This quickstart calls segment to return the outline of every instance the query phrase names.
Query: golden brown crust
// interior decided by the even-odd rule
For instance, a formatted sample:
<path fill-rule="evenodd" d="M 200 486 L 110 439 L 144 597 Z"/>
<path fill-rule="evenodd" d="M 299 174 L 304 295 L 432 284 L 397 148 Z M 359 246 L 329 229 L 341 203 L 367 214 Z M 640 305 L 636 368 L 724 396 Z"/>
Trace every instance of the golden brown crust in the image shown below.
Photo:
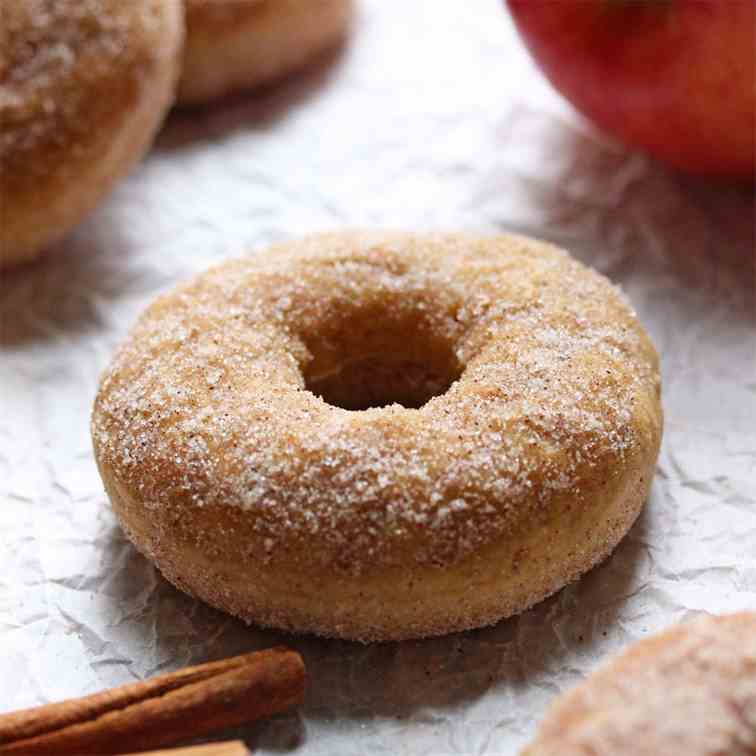
<path fill-rule="evenodd" d="M 744 612 L 720 617 L 708 617 L 675 627 L 635 644 L 572 691 L 558 700 L 542 724 L 535 742 L 523 751 L 523 756 L 592 756 L 596 754 L 611 756 L 752 756 L 756 751 L 756 612 Z"/>
<path fill-rule="evenodd" d="M 198 33 L 210 36 L 217 34 L 227 34 L 242 25 L 251 23 L 259 16 L 263 5 L 276 5 L 268 0 L 185 0 L 187 26 L 192 27 Z"/>
<path fill-rule="evenodd" d="M 527 239 L 356 233 L 315 236 L 218 267 L 157 302 L 145 313 L 103 380 L 93 415 L 93 437 L 98 463 L 116 511 L 138 546 L 177 584 L 234 613 L 274 626 L 366 639 L 428 635 L 489 623 L 529 606 L 576 577 L 609 553 L 633 522 L 647 494 L 662 431 L 655 351 L 625 303 L 608 282 L 555 248 Z M 364 382 L 385 398 L 430 393 L 445 378 L 456 382 L 416 410 L 394 405 L 357 412 L 332 406 L 304 388 L 325 389 L 344 406 L 359 387 L 356 405 L 365 404 Z M 397 580 L 404 584 L 405 609 L 396 595 Z M 370 365 L 373 372 L 352 370 L 355 362 Z M 400 373 L 387 389 L 383 374 Z"/>
<path fill-rule="evenodd" d="M 187 41 L 184 59 L 184 69 L 179 92 L 179 103 L 186 105 L 200 104 L 236 91 L 257 87 L 293 72 L 343 38 L 352 15 L 352 0 L 187 0 Z"/>
<path fill-rule="evenodd" d="M 0 44 L 0 186 L 2 221 L 0 235 L 0 266 L 28 259 L 68 231 L 145 151 L 170 104 L 178 73 L 179 53 L 183 37 L 183 12 L 180 0 L 139 0 L 127 3 L 116 0 L 7 0 L 3 6 L 3 32 Z"/>

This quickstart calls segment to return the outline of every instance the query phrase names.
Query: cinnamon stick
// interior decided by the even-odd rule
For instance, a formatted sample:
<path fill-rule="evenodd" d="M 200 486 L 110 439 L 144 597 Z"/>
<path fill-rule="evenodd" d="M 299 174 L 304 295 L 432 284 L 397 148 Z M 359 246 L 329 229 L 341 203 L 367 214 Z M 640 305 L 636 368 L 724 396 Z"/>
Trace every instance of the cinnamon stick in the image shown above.
<path fill-rule="evenodd" d="M 302 702 L 306 677 L 302 659 L 296 652 L 283 648 L 275 648 L 184 669 L 86 697 L 0 716 L 0 754 L 35 756 L 46 754 L 120 754 L 168 745 L 248 723 L 277 713 Z"/>

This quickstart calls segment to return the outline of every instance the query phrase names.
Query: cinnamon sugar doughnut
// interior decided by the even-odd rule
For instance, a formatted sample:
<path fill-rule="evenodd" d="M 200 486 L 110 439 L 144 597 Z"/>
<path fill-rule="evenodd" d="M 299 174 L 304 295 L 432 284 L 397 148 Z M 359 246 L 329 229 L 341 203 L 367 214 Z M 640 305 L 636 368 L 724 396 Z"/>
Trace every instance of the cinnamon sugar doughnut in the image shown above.
<path fill-rule="evenodd" d="M 144 154 L 171 103 L 177 77 L 183 33 L 183 9 L 179 0 L 3 0 L 0 27 L 0 267 L 29 260 L 68 232 Z"/>
<path fill-rule="evenodd" d="M 536 740 L 521 756 L 662 756 L 753 756 L 756 752 L 756 612 L 743 613 L 705 618 L 676 627 L 637 643 L 557 702 L 542 724 Z"/>
<path fill-rule="evenodd" d="M 261 625 L 365 641 L 430 636 L 492 623 L 538 602 L 607 557 L 637 517 L 649 489 L 662 426 L 656 353 L 623 297 L 605 279 L 551 245 L 515 236 L 484 238 L 381 233 L 346 233 L 308 237 L 215 268 L 159 299 L 144 313 L 104 376 L 94 406 L 92 432 L 96 457 L 111 503 L 127 534 L 176 586 L 224 610 Z"/>
<path fill-rule="evenodd" d="M 352 0 L 186 0 L 187 24 L 187 41 L 179 97 L 180 105 L 200 104 L 235 91 L 252 88 L 289 74 L 341 40 L 346 32 L 352 9 Z"/>

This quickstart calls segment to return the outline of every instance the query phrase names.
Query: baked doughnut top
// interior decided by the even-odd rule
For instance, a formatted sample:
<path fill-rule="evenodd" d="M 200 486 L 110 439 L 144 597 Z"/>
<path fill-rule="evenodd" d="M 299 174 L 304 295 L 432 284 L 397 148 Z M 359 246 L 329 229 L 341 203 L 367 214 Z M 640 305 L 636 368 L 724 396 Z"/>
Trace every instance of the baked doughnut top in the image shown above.
<path fill-rule="evenodd" d="M 187 25 L 201 23 L 203 27 L 203 32 L 209 34 L 227 32 L 234 29 L 239 22 L 245 20 L 252 14 L 259 13 L 261 6 L 275 4 L 275 0 L 185 0 Z"/>
<path fill-rule="evenodd" d="M 32 195 L 60 171 L 76 177 L 78 164 L 85 164 L 99 148 L 99 134 L 115 131 L 125 112 L 133 108 L 141 92 L 141 83 L 160 64 L 162 51 L 156 50 L 164 34 L 165 16 L 161 0 L 141 0 L 134 2 L 119 0 L 3 0 L 0 32 L 0 188 L 19 205 L 18 193 Z"/>
<path fill-rule="evenodd" d="M 662 756 L 676 754 L 692 756 L 750 756 L 756 752 L 756 612 L 742 612 L 737 614 L 701 618 L 675 627 L 637 643 L 558 701 L 542 725 L 537 740 L 523 752 L 523 756 L 592 756 L 597 753 L 618 756 Z"/>
<path fill-rule="evenodd" d="M 298 70 L 344 38 L 352 15 L 352 0 L 185 0 L 187 35 L 178 101 L 180 105 L 198 105 L 223 96 L 269 84 Z"/>
<path fill-rule="evenodd" d="M 568 492 L 572 507 L 657 450 L 661 429 L 657 355 L 623 296 L 608 281 L 550 245 L 515 236 L 481 237 L 356 232 L 313 236 L 218 266 L 155 302 L 140 319 L 102 380 L 93 416 L 93 439 L 99 463 L 148 510 L 159 511 L 176 537 L 202 544 L 202 521 L 219 526 L 212 513 L 224 512 L 223 527 L 269 563 L 362 576 L 401 564 L 451 565 L 520 526 L 551 517 L 550 504 Z"/>

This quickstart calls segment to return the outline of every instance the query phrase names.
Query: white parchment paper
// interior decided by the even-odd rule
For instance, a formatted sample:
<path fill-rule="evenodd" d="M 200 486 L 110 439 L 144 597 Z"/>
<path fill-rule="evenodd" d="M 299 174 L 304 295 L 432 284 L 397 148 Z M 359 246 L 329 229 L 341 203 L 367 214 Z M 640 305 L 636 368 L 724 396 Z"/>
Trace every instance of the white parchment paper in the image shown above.
<path fill-rule="evenodd" d="M 363 0 L 350 45 L 306 73 L 262 95 L 236 98 L 207 109 L 172 116 L 148 159 L 74 235 L 38 263 L 2 277 L 0 300 L 0 711 L 83 694 L 185 665 L 285 641 L 304 653 L 312 679 L 304 708 L 241 733 L 260 753 L 335 756 L 350 754 L 512 754 L 527 740 L 550 700 L 624 645 L 689 615 L 756 606 L 756 374 L 754 298 L 754 194 L 747 188 L 681 177 L 595 134 L 548 86 L 530 62 L 499 0 Z M 663 357 L 666 433 L 653 492 L 642 517 L 608 562 L 536 609 L 491 628 L 429 641 L 369 646 L 279 635 L 247 627 L 178 593 L 127 543 L 109 511 L 93 461 L 87 425 L 98 376 L 139 311 L 159 292 L 212 263 L 274 240 L 342 226 L 380 226 L 421 230 L 522 231 L 560 243 L 625 287 Z"/>

